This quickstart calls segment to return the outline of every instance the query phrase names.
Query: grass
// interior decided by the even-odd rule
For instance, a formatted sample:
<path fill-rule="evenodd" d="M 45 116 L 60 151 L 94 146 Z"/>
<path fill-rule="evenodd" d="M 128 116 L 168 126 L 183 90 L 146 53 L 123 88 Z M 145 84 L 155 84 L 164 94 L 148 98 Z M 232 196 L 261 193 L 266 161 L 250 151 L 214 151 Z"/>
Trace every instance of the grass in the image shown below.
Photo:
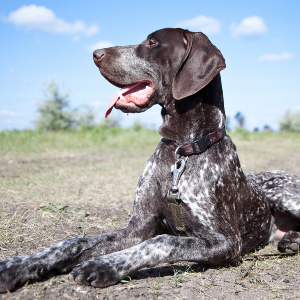
<path fill-rule="evenodd" d="M 70 154 L 87 153 L 101 153 L 109 156 L 113 153 L 123 157 L 137 153 L 145 155 L 145 160 L 150 156 L 161 138 L 157 131 L 145 128 L 137 127 L 134 129 L 123 129 L 119 127 L 114 127 L 108 128 L 104 126 L 99 126 L 91 130 L 77 130 L 50 132 L 45 132 L 28 130 L 24 131 L 4 131 L 0 132 L 0 164 L 2 159 L 7 160 L 7 162 L 13 164 L 13 158 L 26 156 L 31 158 L 38 154 L 40 157 L 61 156 Z M 246 172 L 260 169 L 261 170 L 284 169 L 289 172 L 294 172 L 294 162 L 299 161 L 300 137 L 300 133 L 292 132 L 250 132 L 238 129 L 233 132 L 228 132 L 237 147 L 242 167 Z M 40 159 L 39 162 L 40 167 L 47 167 L 44 161 Z M 290 158 L 281 165 L 286 157 Z M 31 184 L 29 180 L 24 184 Z M 296 174 L 300 174 L 297 168 Z M 58 174 L 52 174 L 52 176 L 58 176 Z M 60 164 L 59 160 L 56 164 Z"/>
<path fill-rule="evenodd" d="M 159 277 L 156 282 L 154 283 L 152 287 L 152 292 L 153 290 L 154 294 L 159 295 L 164 294 L 160 291 L 160 287 L 164 281 L 164 280 L 162 277 L 161 279 L 159 274 Z"/>
<path fill-rule="evenodd" d="M 79 131 L 71 130 L 69 131 L 45 132 L 29 130 L 23 131 L 4 131 L 0 132 L 0 155 L 31 153 L 46 153 L 56 150 L 61 151 L 70 150 L 91 151 L 93 150 L 102 151 L 114 149 L 122 151 L 138 147 L 139 150 L 148 148 L 157 144 L 161 138 L 158 133 L 154 130 L 144 128 L 130 129 L 124 129 L 117 127 L 108 128 L 99 126 L 94 128 L 93 130 L 83 130 Z"/>
<path fill-rule="evenodd" d="M 131 212 L 137 183 L 146 161 L 153 152 L 161 137 L 156 131 L 144 128 L 130 129 L 98 127 L 92 130 L 49 132 L 27 131 L 5 131 L 0 133 L 0 259 L 11 256 L 30 254 L 41 250 L 67 238 L 100 235 L 121 228 L 127 224 Z M 101 293 L 102 298 L 129 287 L 128 292 L 134 286 L 167 298 L 174 292 L 185 287 L 191 294 L 194 289 L 198 296 L 192 297 L 217 298 L 224 293 L 220 287 L 224 287 L 230 295 L 247 297 L 246 290 L 254 294 L 259 290 L 262 294 L 261 299 L 288 298 L 289 294 L 299 298 L 299 291 L 285 290 L 289 286 L 296 288 L 300 282 L 300 256 L 279 259 L 271 258 L 256 262 L 250 269 L 251 261 L 246 261 L 236 267 L 221 268 L 215 267 L 205 267 L 193 268 L 194 265 L 183 262 L 178 265 L 185 266 L 181 271 L 169 266 L 171 275 L 149 278 L 116 285 L 106 290 L 79 288 L 90 293 Z M 284 132 L 247 132 L 238 130 L 229 134 L 237 147 L 242 167 L 246 171 L 281 169 L 300 175 L 300 134 Z M 66 277 L 56 277 L 57 280 L 47 281 L 30 285 L 13 294 L 28 293 L 28 298 L 34 298 L 34 294 L 42 298 L 51 294 L 55 288 L 73 296 L 74 283 Z M 248 269 L 249 273 L 245 278 L 241 278 Z M 57 278 L 62 278 L 63 285 Z M 284 283 L 285 278 L 290 283 Z"/>
<path fill-rule="evenodd" d="M 29 130 L 19 131 L 4 131 L 0 132 L 0 155 L 10 154 L 37 153 L 50 152 L 56 150 L 97 150 L 101 151 L 109 149 L 126 150 L 134 148 L 143 149 L 151 147 L 155 147 L 161 138 L 157 131 L 145 128 L 125 129 L 118 127 L 107 128 L 102 125 L 91 130 L 84 130 L 54 131 L 46 132 Z M 300 133 L 294 132 L 250 132 L 238 129 L 228 133 L 234 141 L 253 142 L 259 142 L 270 143 L 284 140 L 284 144 L 292 145 L 296 145 L 300 143 Z"/>

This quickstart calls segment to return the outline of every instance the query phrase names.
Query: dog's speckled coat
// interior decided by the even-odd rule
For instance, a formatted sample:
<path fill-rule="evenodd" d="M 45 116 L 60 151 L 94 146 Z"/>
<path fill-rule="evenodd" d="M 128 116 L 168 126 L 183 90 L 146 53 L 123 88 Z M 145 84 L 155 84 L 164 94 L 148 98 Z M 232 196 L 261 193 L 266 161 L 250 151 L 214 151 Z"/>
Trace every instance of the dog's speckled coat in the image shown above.
<path fill-rule="evenodd" d="M 165 262 L 173 262 L 185 260 L 203 262 L 211 264 L 227 264 L 233 262 L 262 242 L 272 242 L 277 245 L 280 251 L 296 251 L 300 242 L 300 234 L 296 231 L 300 224 L 300 178 L 282 171 L 262 172 L 244 174 L 241 168 L 235 146 L 228 135 L 203 153 L 190 156 L 186 164 L 186 169 L 179 182 L 181 193 L 180 208 L 189 237 L 178 237 L 166 197 L 167 191 L 171 184 L 170 166 L 174 163 L 174 153 L 161 141 L 154 153 L 148 161 L 138 183 L 132 216 L 125 228 L 109 234 L 97 237 L 69 239 L 39 253 L 21 257 L 11 257 L 0 262 L 0 291 L 5 292 L 23 284 L 30 279 L 38 279 L 53 269 L 62 273 L 72 271 L 76 282 L 87 285 L 102 287 L 108 286 L 143 267 L 149 267 Z M 154 89 L 147 103 L 142 106 L 117 102 L 114 108 L 133 113 L 145 111 L 155 104 L 162 105 L 163 124 L 159 130 L 162 136 L 175 141 L 179 144 L 188 142 L 220 128 L 225 122 L 225 116 L 220 71 L 225 68 L 225 62 L 219 50 L 201 33 L 194 33 L 180 29 L 162 29 L 151 34 L 143 43 L 132 46 L 108 48 L 94 51 L 94 59 L 103 76 L 119 87 L 142 81 L 150 82 Z"/>

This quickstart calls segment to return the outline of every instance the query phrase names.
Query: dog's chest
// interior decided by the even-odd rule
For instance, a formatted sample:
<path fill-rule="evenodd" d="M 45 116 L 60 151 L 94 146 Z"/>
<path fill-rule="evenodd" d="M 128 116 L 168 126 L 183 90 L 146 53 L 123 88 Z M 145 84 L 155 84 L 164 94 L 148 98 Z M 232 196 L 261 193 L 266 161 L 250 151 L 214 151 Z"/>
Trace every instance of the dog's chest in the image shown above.
<path fill-rule="evenodd" d="M 225 219 L 231 219 L 235 211 L 235 201 L 231 201 L 231 197 L 228 197 L 228 194 L 232 194 L 233 190 L 237 189 L 242 171 L 236 161 L 237 156 L 235 151 L 228 154 L 226 151 L 221 152 L 216 150 L 211 149 L 203 154 L 192 156 L 186 161 L 186 168 L 181 177 L 178 183 L 181 194 L 180 198 L 194 219 L 200 224 L 206 227 L 214 227 L 220 220 L 215 216 L 222 214 Z"/>
<path fill-rule="evenodd" d="M 213 213 L 216 205 L 214 197 L 212 194 L 215 193 L 215 182 L 217 179 L 217 175 L 214 171 L 217 171 L 218 167 L 219 166 L 215 166 L 215 170 L 212 171 L 214 172 L 209 171 L 211 176 L 207 176 L 208 166 L 210 165 L 206 158 L 204 165 L 200 167 L 196 165 L 192 165 L 191 161 L 181 178 L 178 185 L 181 191 L 181 199 L 189 208 L 191 213 L 197 218 L 199 223 L 203 224 L 205 226 L 211 226 L 213 221 Z"/>

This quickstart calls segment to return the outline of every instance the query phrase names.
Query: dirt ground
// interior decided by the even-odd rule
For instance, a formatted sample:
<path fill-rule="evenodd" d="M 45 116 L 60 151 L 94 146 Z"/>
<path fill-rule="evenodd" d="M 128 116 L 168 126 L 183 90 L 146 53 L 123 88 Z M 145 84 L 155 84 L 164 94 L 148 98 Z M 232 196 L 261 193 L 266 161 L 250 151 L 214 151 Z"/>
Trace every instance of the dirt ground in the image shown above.
<path fill-rule="evenodd" d="M 0 155 L 0 259 L 34 253 L 67 238 L 100 235 L 121 228 L 126 224 L 131 213 L 136 184 L 146 161 L 154 149 L 140 151 L 138 155 L 130 151 L 87 152 L 81 151 L 49 151 L 41 154 L 11 155 Z M 9 294 L 1 294 L 0 299 L 175 299 L 300 299 L 300 255 L 281 258 L 273 257 L 256 260 L 244 258 L 242 263 L 237 266 L 215 267 L 185 262 L 161 265 L 154 268 L 142 270 L 108 288 L 102 289 L 77 285 L 73 280 L 72 275 L 55 276 L 51 274 L 41 282 L 29 283 Z M 277 140 L 267 141 L 236 141 L 243 168 L 247 171 L 282 169 L 300 175 L 300 145 L 291 140 Z M 258 253 L 273 253 L 277 251 L 269 246 L 256 251 Z"/>

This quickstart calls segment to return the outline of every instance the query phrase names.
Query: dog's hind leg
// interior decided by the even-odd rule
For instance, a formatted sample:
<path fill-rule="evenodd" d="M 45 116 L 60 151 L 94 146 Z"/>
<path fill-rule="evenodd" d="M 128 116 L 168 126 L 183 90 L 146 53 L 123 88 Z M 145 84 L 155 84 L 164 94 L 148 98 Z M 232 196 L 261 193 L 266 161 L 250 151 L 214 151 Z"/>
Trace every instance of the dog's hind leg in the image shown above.
<path fill-rule="evenodd" d="M 262 187 L 274 218 L 273 233 L 270 238 L 270 241 L 273 245 L 278 246 L 279 251 L 284 252 L 289 252 L 298 251 L 300 243 L 300 219 L 300 177 L 283 171 L 273 171 L 269 172 L 258 172 L 248 173 L 247 176 L 253 179 Z"/>

